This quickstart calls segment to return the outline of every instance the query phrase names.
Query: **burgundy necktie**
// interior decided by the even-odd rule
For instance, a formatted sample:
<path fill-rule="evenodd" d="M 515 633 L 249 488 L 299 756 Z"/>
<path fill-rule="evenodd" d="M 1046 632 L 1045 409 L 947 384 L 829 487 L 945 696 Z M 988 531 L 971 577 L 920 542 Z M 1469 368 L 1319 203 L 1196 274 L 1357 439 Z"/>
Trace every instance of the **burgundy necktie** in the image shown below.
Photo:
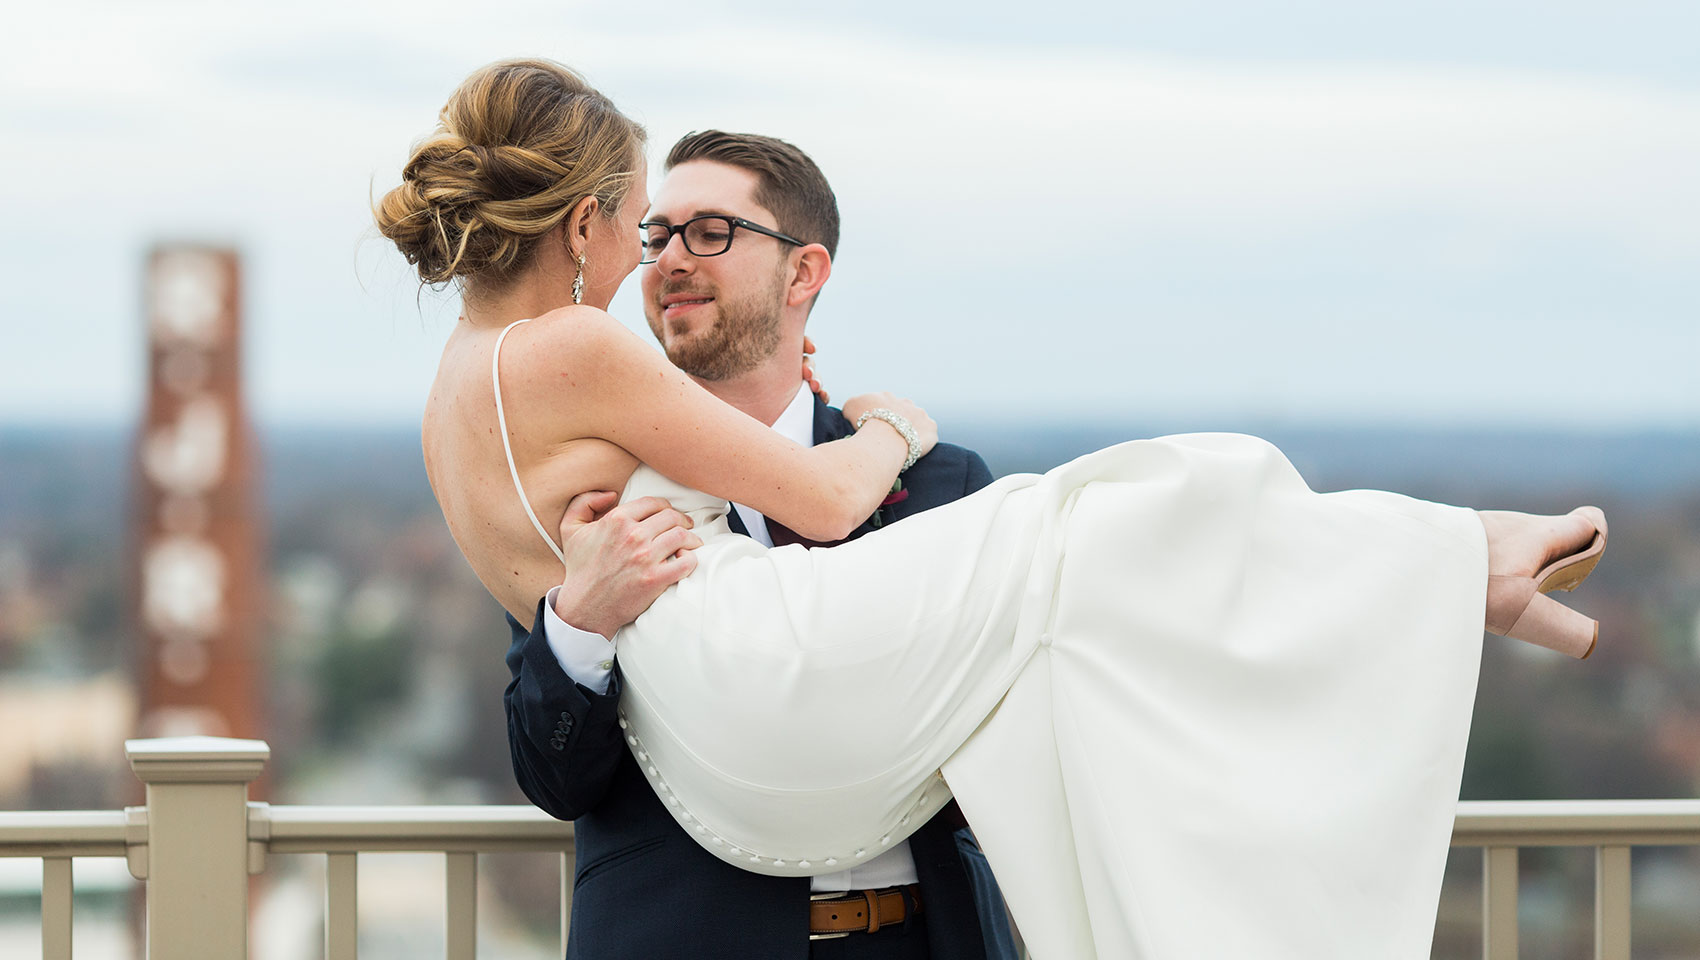
<path fill-rule="evenodd" d="M 770 517 L 764 517 L 771 541 L 775 547 L 791 544 L 800 544 L 806 547 L 814 547 L 827 546 L 832 544 L 807 539 Z"/>

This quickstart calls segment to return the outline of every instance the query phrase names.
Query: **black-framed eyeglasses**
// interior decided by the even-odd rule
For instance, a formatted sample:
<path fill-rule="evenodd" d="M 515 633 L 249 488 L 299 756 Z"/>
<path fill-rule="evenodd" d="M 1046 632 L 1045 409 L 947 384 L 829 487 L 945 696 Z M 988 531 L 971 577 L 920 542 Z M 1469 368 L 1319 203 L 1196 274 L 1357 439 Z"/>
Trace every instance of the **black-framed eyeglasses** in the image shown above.
<path fill-rule="evenodd" d="M 682 237 L 687 252 L 696 257 L 720 256 L 730 249 L 736 229 L 741 228 L 799 246 L 805 246 L 804 242 L 777 231 L 740 218 L 721 215 L 702 215 L 676 225 L 654 221 L 639 224 L 642 253 L 641 264 L 655 263 L 675 235 Z"/>

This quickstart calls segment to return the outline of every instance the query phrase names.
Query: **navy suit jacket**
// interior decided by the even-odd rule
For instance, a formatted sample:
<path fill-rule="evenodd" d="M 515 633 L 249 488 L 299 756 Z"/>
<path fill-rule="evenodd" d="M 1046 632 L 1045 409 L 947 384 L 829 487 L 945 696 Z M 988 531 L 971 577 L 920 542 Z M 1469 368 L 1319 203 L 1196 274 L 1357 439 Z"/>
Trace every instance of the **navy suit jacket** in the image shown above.
<path fill-rule="evenodd" d="M 623 681 L 617 667 L 606 695 L 569 680 L 545 641 L 542 600 L 530 632 L 509 615 L 513 639 L 506 658 L 512 678 L 504 696 L 512 761 L 519 785 L 532 802 L 555 817 L 575 821 L 576 862 L 568 960 L 804 960 L 809 952 L 807 908 L 810 890 L 807 878 L 779 878 L 742 871 L 709 854 L 688 837 L 654 794 L 620 736 L 615 713 Z M 909 838 L 926 912 L 929 942 L 934 960 L 984 960 L 986 950 L 968 876 L 954 839 L 953 804 Z M 964 496 L 991 482 L 990 470 L 975 452 L 941 443 L 904 473 L 908 499 L 881 509 L 884 520 L 895 520 Z M 853 432 L 842 413 L 815 399 L 815 440 L 822 443 Z M 857 537 L 875 528 L 871 518 L 850 536 Z"/>

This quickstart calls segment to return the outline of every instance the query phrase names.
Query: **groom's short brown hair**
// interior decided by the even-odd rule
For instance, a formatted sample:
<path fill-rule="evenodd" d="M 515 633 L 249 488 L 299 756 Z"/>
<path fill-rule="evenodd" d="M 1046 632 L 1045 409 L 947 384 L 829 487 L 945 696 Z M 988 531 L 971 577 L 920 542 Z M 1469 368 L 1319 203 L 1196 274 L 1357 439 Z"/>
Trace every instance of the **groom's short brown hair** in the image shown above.
<path fill-rule="evenodd" d="M 767 136 L 710 130 L 688 133 L 672 147 L 664 165 L 669 169 L 693 160 L 710 160 L 749 170 L 757 176 L 758 184 L 754 199 L 776 216 L 776 229 L 804 242 L 821 243 L 834 258 L 839 235 L 839 216 L 835 195 L 821 171 L 809 156 L 790 143 Z"/>

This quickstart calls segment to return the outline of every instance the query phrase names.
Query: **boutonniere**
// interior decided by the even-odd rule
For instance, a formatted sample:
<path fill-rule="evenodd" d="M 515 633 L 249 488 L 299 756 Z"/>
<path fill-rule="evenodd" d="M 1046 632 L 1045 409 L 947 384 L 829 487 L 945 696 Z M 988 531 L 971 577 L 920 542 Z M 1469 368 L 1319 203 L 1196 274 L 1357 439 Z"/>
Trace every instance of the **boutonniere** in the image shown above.
<path fill-rule="evenodd" d="M 888 514 L 888 508 L 907 499 L 910 492 L 904 488 L 900 477 L 895 480 L 891 490 L 878 507 L 871 518 L 872 525 L 876 528 L 881 527 L 886 520 L 896 519 Z"/>

